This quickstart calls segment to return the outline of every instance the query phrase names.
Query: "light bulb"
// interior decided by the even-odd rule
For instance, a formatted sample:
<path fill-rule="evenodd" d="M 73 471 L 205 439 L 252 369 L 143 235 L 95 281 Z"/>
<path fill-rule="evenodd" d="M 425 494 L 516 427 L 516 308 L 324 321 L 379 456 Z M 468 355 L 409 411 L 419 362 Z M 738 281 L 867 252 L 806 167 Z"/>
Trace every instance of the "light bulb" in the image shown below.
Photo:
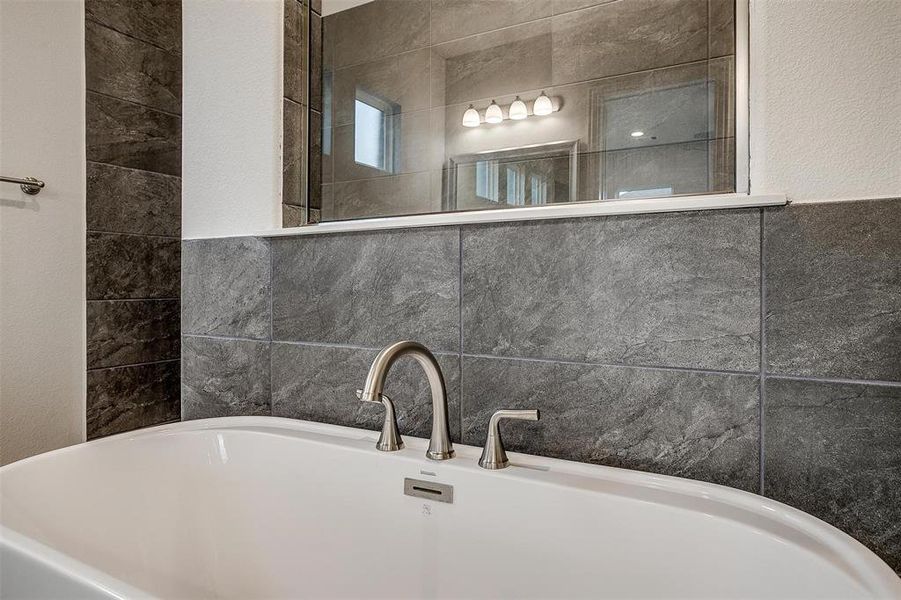
<path fill-rule="evenodd" d="M 486 110 L 485 117 L 485 122 L 493 124 L 499 123 L 503 121 L 503 114 L 501 109 L 499 105 L 493 100 L 489 106 Z"/>
<path fill-rule="evenodd" d="M 469 108 L 464 112 L 462 123 L 463 127 L 478 127 L 481 123 L 479 112 L 470 104 Z"/>
<path fill-rule="evenodd" d="M 524 102 L 517 96 L 513 103 L 510 105 L 509 112 L 509 118 L 516 120 L 521 120 L 527 118 L 528 114 L 527 108 Z"/>
<path fill-rule="evenodd" d="M 643 131 L 639 130 L 638 130 L 630 132 L 631 137 L 636 138 L 642 137 L 645 135 Z"/>
<path fill-rule="evenodd" d="M 553 112 L 553 106 L 551 100 L 543 90 L 541 94 L 534 102 L 533 107 L 533 112 L 535 115 L 542 116 L 550 114 Z"/>

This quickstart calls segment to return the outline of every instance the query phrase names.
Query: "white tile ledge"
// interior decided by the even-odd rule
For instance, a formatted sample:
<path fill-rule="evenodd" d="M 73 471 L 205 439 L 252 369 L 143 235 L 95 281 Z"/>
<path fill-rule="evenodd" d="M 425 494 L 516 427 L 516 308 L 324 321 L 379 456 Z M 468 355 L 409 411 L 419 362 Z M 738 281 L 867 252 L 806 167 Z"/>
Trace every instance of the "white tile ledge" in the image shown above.
<path fill-rule="evenodd" d="M 286 228 L 261 232 L 254 235 L 264 237 L 277 237 L 406 228 L 443 226 L 582 217 L 703 210 L 733 209 L 785 205 L 787 200 L 784 194 L 749 195 L 732 193 L 728 194 L 588 202 L 514 208 L 373 218 L 327 222 L 301 227 Z"/>

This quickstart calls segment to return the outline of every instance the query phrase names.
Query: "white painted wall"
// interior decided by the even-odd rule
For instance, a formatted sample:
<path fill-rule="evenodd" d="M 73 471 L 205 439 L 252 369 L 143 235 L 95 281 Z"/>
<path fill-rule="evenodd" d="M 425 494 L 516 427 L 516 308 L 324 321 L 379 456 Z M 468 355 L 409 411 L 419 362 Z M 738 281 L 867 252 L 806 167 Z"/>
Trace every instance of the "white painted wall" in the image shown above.
<path fill-rule="evenodd" d="M 784 192 L 793 201 L 808 201 L 901 196 L 901 5 L 901 0 L 751 0 L 750 67 L 751 188 L 753 193 Z"/>
<path fill-rule="evenodd" d="M 11 176 L 34 176 L 45 180 L 48 187 L 37 196 L 24 195 L 16 185 L 0 183 L 0 464 L 85 440 L 85 229 L 84 36 L 83 4 L 81 0 L 1 0 L 0 5 L 0 173 Z"/>
<path fill-rule="evenodd" d="M 183 0 L 183 67 L 182 238 L 216 237 L 242 234 L 279 227 L 281 222 L 282 72 L 283 0 Z"/>

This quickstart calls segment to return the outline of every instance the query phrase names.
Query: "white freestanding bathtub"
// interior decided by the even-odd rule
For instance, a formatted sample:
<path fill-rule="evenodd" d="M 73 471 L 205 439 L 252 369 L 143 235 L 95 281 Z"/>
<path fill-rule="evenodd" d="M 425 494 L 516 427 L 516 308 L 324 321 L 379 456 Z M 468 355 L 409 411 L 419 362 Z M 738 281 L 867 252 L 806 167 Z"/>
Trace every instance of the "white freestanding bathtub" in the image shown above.
<path fill-rule="evenodd" d="M 113 437 L 33 457 L 0 469 L 2 598 L 400 598 L 901 598 L 901 580 L 878 558 L 847 535 L 806 514 L 758 496 L 710 484 L 510 453 L 512 467 L 496 472 L 477 468 L 479 449 L 457 445 L 457 458 L 439 463 L 425 459 L 426 441 L 406 437 L 406 449 L 389 454 L 374 450 L 375 432 L 277 418 L 251 417 L 186 422 Z M 426 498 L 404 495 L 408 477 L 413 483 Z"/>

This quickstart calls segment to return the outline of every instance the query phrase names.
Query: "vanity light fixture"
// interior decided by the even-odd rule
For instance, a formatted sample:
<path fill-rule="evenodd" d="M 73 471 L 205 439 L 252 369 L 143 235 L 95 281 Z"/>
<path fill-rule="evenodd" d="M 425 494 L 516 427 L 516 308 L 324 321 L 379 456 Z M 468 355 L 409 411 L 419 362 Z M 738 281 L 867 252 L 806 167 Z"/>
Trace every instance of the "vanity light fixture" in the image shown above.
<path fill-rule="evenodd" d="M 518 120 L 526 119 L 528 116 L 528 112 L 525 104 L 518 95 L 509 108 L 509 119 Z"/>
<path fill-rule="evenodd" d="M 499 123 L 503 121 L 503 114 L 501 109 L 499 105 L 493 99 L 491 103 L 486 110 L 485 117 L 485 121 L 488 123 L 495 124 Z"/>
<path fill-rule="evenodd" d="M 463 127 L 478 127 L 481 123 L 481 119 L 479 113 L 471 103 L 468 109 L 464 113 L 462 123 Z"/>
<path fill-rule="evenodd" d="M 533 115 L 542 116 L 550 114 L 553 112 L 553 106 L 550 98 L 547 96 L 545 91 L 542 91 L 541 95 L 534 101 L 533 108 Z"/>

